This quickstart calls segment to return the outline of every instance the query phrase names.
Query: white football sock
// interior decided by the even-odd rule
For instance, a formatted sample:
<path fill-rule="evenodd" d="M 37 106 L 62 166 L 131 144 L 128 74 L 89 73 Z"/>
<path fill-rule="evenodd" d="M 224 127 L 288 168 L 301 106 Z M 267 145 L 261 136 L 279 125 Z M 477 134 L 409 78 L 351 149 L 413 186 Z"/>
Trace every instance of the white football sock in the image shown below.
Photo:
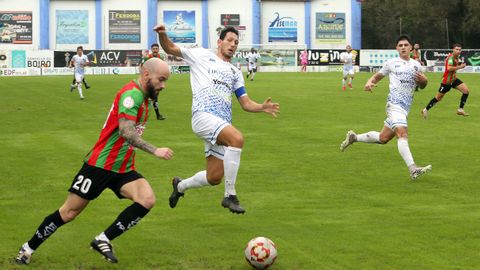
<path fill-rule="evenodd" d="M 357 142 L 374 143 L 380 143 L 380 141 L 379 137 L 380 133 L 376 131 L 369 131 L 369 132 L 361 134 L 357 134 L 356 136 L 356 140 Z"/>
<path fill-rule="evenodd" d="M 349 80 L 349 84 L 351 84 L 353 80 L 350 76 Z"/>
<path fill-rule="evenodd" d="M 236 179 L 240 164 L 240 159 L 242 150 L 243 149 L 229 146 L 226 149 L 223 162 L 224 164 L 225 188 L 225 197 L 228 197 L 230 195 L 236 195 L 235 185 Z"/>
<path fill-rule="evenodd" d="M 411 154 L 408 143 L 408 139 L 406 138 L 399 138 L 397 141 L 398 150 L 400 154 L 404 160 L 406 164 L 410 171 L 411 170 L 416 166 L 413 165 L 415 165 L 412 154 Z"/>
<path fill-rule="evenodd" d="M 28 242 L 27 242 L 22 245 L 23 249 L 27 251 L 29 254 L 32 254 L 36 251 L 32 249 L 28 244 Z"/>
<path fill-rule="evenodd" d="M 342 86 L 345 86 L 346 82 L 346 80 L 344 79 L 342 79 Z"/>
<path fill-rule="evenodd" d="M 210 186 L 210 185 L 207 180 L 206 173 L 205 169 L 204 171 L 197 172 L 196 174 L 191 177 L 181 181 L 178 185 L 177 187 L 179 192 L 183 193 L 185 191 L 192 188 L 198 188 L 204 186 Z"/>
<path fill-rule="evenodd" d="M 82 83 L 78 83 L 77 86 L 77 88 L 79 92 L 80 97 L 83 98 L 82 85 Z"/>
<path fill-rule="evenodd" d="M 107 237 L 103 231 L 101 234 L 95 237 L 96 240 L 100 240 L 110 242 L 108 238 Z"/>

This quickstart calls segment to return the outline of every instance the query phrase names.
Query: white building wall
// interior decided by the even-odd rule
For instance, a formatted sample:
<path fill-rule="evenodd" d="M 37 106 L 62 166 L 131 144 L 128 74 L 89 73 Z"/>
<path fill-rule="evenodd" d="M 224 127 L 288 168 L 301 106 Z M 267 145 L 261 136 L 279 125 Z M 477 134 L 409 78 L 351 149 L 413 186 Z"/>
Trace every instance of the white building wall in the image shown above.
<path fill-rule="evenodd" d="M 122 0 L 102 0 L 102 20 L 103 24 L 102 26 L 103 32 L 102 39 L 103 48 L 108 49 L 145 49 L 150 47 L 148 43 L 148 31 L 154 31 L 151 29 L 147 29 L 147 18 L 148 14 L 147 9 L 147 1 L 141 0 L 143 1 L 134 0 L 136 1 Z M 121 44 L 115 43 L 109 44 L 109 10 L 140 10 L 141 22 L 141 43 L 135 43 Z"/>
<path fill-rule="evenodd" d="M 239 14 L 240 18 L 240 26 L 245 26 L 245 30 L 239 30 L 240 38 L 240 44 L 251 44 L 253 39 L 252 34 L 252 5 L 251 0 L 245 0 L 229 1 L 227 5 L 225 0 L 208 0 L 208 10 L 209 41 L 210 47 L 215 48 L 218 36 L 216 31 L 217 27 L 221 27 L 221 14 Z"/>
<path fill-rule="evenodd" d="M 261 42 L 264 44 L 305 44 L 305 39 L 304 6 L 304 2 L 285 2 L 265 1 L 261 3 Z M 291 17 L 297 21 L 297 42 L 268 42 L 268 26 L 276 17 L 275 13 L 278 13 L 280 18 L 287 17 Z"/>
<path fill-rule="evenodd" d="M 16 0 L 12 1 L 8 0 L 0 0 L 0 11 L 27 11 L 32 12 L 32 44 L 20 44 L 0 43 L 0 49 L 11 49 L 20 50 L 24 49 L 29 50 L 35 50 L 39 48 L 39 44 L 40 40 L 39 36 L 40 34 L 40 26 L 39 1 L 29 0 Z"/>
<path fill-rule="evenodd" d="M 268 24 L 274 17 L 274 12 L 279 12 L 281 17 L 294 17 L 297 21 L 297 42 L 280 42 L 280 43 L 305 44 L 304 2 L 268 1 L 261 1 L 261 26 L 252 26 L 252 0 L 208 0 L 208 37 L 202 37 L 202 0 L 173 0 L 167 1 L 159 0 L 158 5 L 157 22 L 163 23 L 163 10 L 195 10 L 195 17 L 196 44 L 201 45 L 204 38 L 208 39 L 209 47 L 216 47 L 217 36 L 216 28 L 220 26 L 220 14 L 240 14 L 240 25 L 245 26 L 246 30 L 241 32 L 241 44 L 251 44 L 253 40 L 253 27 L 260 27 L 260 43 L 268 43 Z M 102 0 L 102 44 L 104 49 L 140 49 L 149 48 L 148 35 L 151 29 L 147 29 L 147 0 Z M 50 27 L 49 40 L 50 48 L 54 50 L 75 50 L 78 45 L 83 45 L 85 49 L 94 49 L 96 44 L 95 21 L 95 0 L 50 0 Z M 311 8 L 311 24 L 310 29 L 311 47 L 321 49 L 342 48 L 351 43 L 351 0 L 313 0 L 310 2 Z M 141 10 L 141 44 L 108 44 L 108 10 Z M 56 44 L 56 10 L 89 10 L 89 41 L 85 44 Z M 344 43 L 319 43 L 315 37 L 315 16 L 316 12 L 338 12 L 345 13 L 346 19 L 345 26 L 346 38 Z M 17 49 L 38 50 L 40 43 L 40 27 L 39 0 L 0 0 L 0 10 L 9 11 L 32 11 L 33 21 L 32 20 L 33 33 L 32 44 L 0 44 L 0 49 Z M 273 42 L 269 44 L 279 44 Z M 184 44 L 188 46 L 193 44 Z"/>
<path fill-rule="evenodd" d="M 351 0 L 315 0 L 311 2 L 311 42 L 312 48 L 325 49 L 344 49 L 346 45 L 351 43 Z M 316 12 L 324 12 L 345 13 L 345 36 L 346 38 L 345 43 L 321 43 L 316 40 L 315 30 L 316 18 Z"/>
<path fill-rule="evenodd" d="M 91 0 L 77 1 L 73 1 L 51 0 L 50 5 L 50 48 L 53 50 L 76 50 L 77 46 L 83 46 L 85 50 L 95 49 L 95 1 Z M 56 44 L 56 30 L 57 26 L 56 13 L 57 10 L 88 10 L 88 43 L 82 44 Z"/>
<path fill-rule="evenodd" d="M 195 11 L 195 27 L 196 35 L 195 33 L 196 40 L 195 44 L 201 47 L 203 37 L 202 36 L 202 10 L 201 1 L 158 1 L 158 23 L 163 23 L 163 10 L 178 10 Z M 189 46 L 194 44 L 180 43 L 177 45 L 184 46 Z"/>

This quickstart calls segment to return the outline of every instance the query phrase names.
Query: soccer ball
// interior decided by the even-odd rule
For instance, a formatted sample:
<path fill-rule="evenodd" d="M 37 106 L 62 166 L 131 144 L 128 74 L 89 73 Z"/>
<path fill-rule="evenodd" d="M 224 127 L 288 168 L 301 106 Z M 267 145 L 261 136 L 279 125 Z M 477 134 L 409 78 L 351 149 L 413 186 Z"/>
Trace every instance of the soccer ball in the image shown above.
<path fill-rule="evenodd" d="M 256 269 L 266 269 L 272 265 L 275 261 L 277 257 L 277 250 L 275 244 L 269 239 L 265 237 L 256 237 L 248 242 L 247 246 L 244 251 L 246 260 L 250 265 Z"/>
<path fill-rule="evenodd" d="M 117 68 L 113 68 L 112 72 L 113 74 L 118 75 L 120 72 L 121 71 Z"/>

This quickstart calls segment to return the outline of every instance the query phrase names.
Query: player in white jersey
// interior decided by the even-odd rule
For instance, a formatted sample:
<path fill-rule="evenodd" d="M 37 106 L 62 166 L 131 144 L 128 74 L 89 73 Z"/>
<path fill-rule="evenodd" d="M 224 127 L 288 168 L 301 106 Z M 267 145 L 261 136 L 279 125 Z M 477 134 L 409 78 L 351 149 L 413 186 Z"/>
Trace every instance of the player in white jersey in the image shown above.
<path fill-rule="evenodd" d="M 206 169 L 198 172 L 189 178 L 182 180 L 178 177 L 172 179 L 173 191 L 169 199 L 169 204 L 171 208 L 175 207 L 179 199 L 187 189 L 220 184 L 225 176 L 225 192 L 221 205 L 234 213 L 244 213 L 245 209 L 240 204 L 236 195 L 235 184 L 240 162 L 244 139 L 242 133 L 231 124 L 232 118 L 232 97 L 234 93 L 242 109 L 248 112 L 265 112 L 275 117 L 279 112 L 279 103 L 273 103 L 270 97 L 260 104 L 250 99 L 244 87 L 244 81 L 241 71 L 231 64 L 231 60 L 238 46 L 238 31 L 232 27 L 228 27 L 221 31 L 217 44 L 216 54 L 204 48 L 187 49 L 178 47 L 167 36 L 164 25 L 158 25 L 153 29 L 158 33 L 160 44 L 166 53 L 183 58 L 190 67 L 190 78 L 193 97 L 192 106 L 192 129 L 197 136 L 204 140 L 205 145 Z"/>
<path fill-rule="evenodd" d="M 238 68 L 241 72 L 241 63 L 239 59 L 236 63 L 237 70 Z"/>
<path fill-rule="evenodd" d="M 77 47 L 77 55 L 73 56 L 70 62 L 70 67 L 74 67 L 74 69 L 75 83 L 71 85 L 70 90 L 71 91 L 72 91 L 77 87 L 80 97 L 81 100 L 85 99 L 84 98 L 82 90 L 82 82 L 84 78 L 85 72 L 85 68 L 89 63 L 88 57 L 87 56 L 83 54 L 83 48 L 84 47 L 81 46 Z"/>
<path fill-rule="evenodd" d="M 342 90 L 345 91 L 346 89 L 346 84 L 348 78 L 348 85 L 351 90 L 353 88 L 352 83 L 352 82 L 354 78 L 354 68 L 353 66 L 355 62 L 356 54 L 352 51 L 352 47 L 348 44 L 346 47 L 346 52 L 342 52 L 340 55 L 340 61 L 344 64 L 343 69 Z"/>
<path fill-rule="evenodd" d="M 387 98 L 386 111 L 387 117 L 384 123 L 385 124 L 381 132 L 373 131 L 357 135 L 352 130 L 348 131 L 345 139 L 340 146 L 340 150 L 344 151 L 347 147 L 355 142 L 385 144 L 396 136 L 397 140 L 398 151 L 405 162 L 409 170 L 411 179 L 415 179 L 419 176 L 431 170 L 431 165 L 420 167 L 416 165 L 414 161 L 408 145 L 407 118 L 413 99 L 413 95 L 417 86 L 422 89 L 426 87 L 428 81 L 426 77 L 420 70 L 421 66 L 419 62 L 410 58 L 409 54 L 412 48 L 411 42 L 408 36 L 403 35 L 398 38 L 396 48 L 399 53 L 399 57 L 387 60 L 380 71 L 372 76 L 365 85 L 365 90 L 372 92 L 373 87 L 385 76 L 389 76 L 390 80 L 389 87 L 390 91 Z"/>
<path fill-rule="evenodd" d="M 251 50 L 247 55 L 247 78 L 251 77 L 250 78 L 250 81 L 253 81 L 255 75 L 257 71 L 257 63 L 259 58 L 262 58 L 254 48 L 251 48 Z"/>

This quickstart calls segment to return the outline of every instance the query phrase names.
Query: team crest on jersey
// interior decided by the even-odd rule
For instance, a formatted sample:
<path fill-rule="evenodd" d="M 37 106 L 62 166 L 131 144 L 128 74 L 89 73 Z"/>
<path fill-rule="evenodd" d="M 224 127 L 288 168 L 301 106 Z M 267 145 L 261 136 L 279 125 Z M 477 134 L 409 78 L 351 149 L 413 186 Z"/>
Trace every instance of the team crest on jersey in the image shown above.
<path fill-rule="evenodd" d="M 135 102 L 134 103 L 134 99 L 133 98 L 129 96 L 130 97 L 126 97 L 123 101 L 123 106 L 129 109 L 133 107 Z"/>

